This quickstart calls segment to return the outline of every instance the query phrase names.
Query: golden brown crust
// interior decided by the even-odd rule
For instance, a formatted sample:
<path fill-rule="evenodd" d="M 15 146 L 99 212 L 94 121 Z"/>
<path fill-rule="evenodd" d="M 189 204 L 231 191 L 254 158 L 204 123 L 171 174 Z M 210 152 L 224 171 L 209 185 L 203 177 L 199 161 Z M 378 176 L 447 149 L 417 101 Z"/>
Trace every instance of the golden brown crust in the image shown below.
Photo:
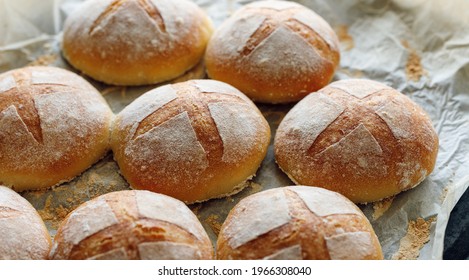
<path fill-rule="evenodd" d="M 264 1 L 247 5 L 239 10 L 216 31 L 210 40 L 207 49 L 205 59 L 208 74 L 211 78 L 226 82 L 239 89 L 255 101 L 271 103 L 282 103 L 298 101 L 309 93 L 318 90 L 329 83 L 339 63 L 340 57 L 337 37 L 331 27 L 319 16 L 305 7 L 295 3 L 280 1 Z"/>
<path fill-rule="evenodd" d="M 0 259 L 7 260 L 43 260 L 47 259 L 51 244 L 50 236 L 42 220 L 37 212 L 30 203 L 12 190 L 0 185 Z"/>
<path fill-rule="evenodd" d="M 212 32 L 212 25 L 210 20 L 204 12 L 193 3 L 188 1 L 152 0 L 133 0 L 129 1 L 117 0 L 96 0 L 87 2 L 67 19 L 64 27 L 63 52 L 66 59 L 75 67 L 96 80 L 118 85 L 138 85 L 158 83 L 178 77 L 198 63 L 204 53 L 205 47 Z"/>
<path fill-rule="evenodd" d="M 209 80 L 194 80 L 188 82 L 161 87 L 145 94 L 118 115 L 114 124 L 111 143 L 115 158 L 124 176 L 133 188 L 144 189 L 166 194 L 190 203 L 231 194 L 255 173 L 266 154 L 270 138 L 270 129 L 266 121 L 252 102 L 236 89 L 223 83 Z"/>
<path fill-rule="evenodd" d="M 243 200 L 231 211 L 222 227 L 217 244 L 217 259 L 259 259 L 275 257 L 279 259 L 382 259 L 383 257 L 379 242 L 369 222 L 358 208 L 341 195 L 328 191 L 312 187 L 300 187 L 292 187 L 278 188 L 253 195 Z M 254 229 L 240 227 L 242 219 L 263 219 L 261 214 L 248 211 L 263 197 L 275 195 L 280 193 L 285 196 L 290 219 L 282 225 L 253 234 L 251 240 L 240 245 L 234 240 L 249 231 Z M 330 208 L 328 213 L 315 213 L 304 203 L 307 198 L 299 196 L 298 190 L 305 192 L 317 198 L 323 207 Z M 350 242 L 344 243 L 340 250 L 332 246 L 333 242 L 328 241 L 351 233 Z M 330 197 L 346 203 L 339 208 L 331 204 Z M 360 244 L 361 236 L 370 237 L 364 243 Z M 273 209 L 279 205 L 272 205 L 268 208 Z M 291 252 L 285 254 L 286 250 Z"/>
<path fill-rule="evenodd" d="M 150 259 L 158 257 L 164 259 L 181 258 L 208 259 L 213 259 L 213 249 L 211 243 L 202 226 L 193 213 L 181 202 L 163 195 L 142 191 L 121 191 L 107 194 L 85 203 L 67 216 L 58 231 L 54 241 L 54 247 L 50 254 L 50 259 Z M 146 249 L 155 244 L 161 248 L 174 246 L 183 252 L 168 251 L 166 255 L 150 255 Z M 103 224 L 99 225 L 99 221 L 93 221 L 93 211 L 101 213 Z M 164 214 L 156 213 L 159 209 L 154 207 L 170 207 Z M 82 225 L 88 225 L 87 230 L 82 233 Z M 184 249 L 192 253 L 184 256 Z M 154 213 L 146 213 L 145 207 Z"/>
<path fill-rule="evenodd" d="M 18 191 L 45 188 L 70 180 L 85 170 L 102 157 L 109 150 L 109 135 L 110 125 L 113 115 L 110 109 L 98 91 L 82 78 L 75 74 L 62 69 L 50 67 L 28 67 L 7 72 L 0 75 L 0 183 L 11 187 Z"/>
<path fill-rule="evenodd" d="M 344 80 L 332 84 L 316 93 L 312 93 L 291 110 L 279 127 L 275 141 L 276 160 L 283 171 L 289 175 L 295 183 L 322 187 L 341 193 L 353 201 L 359 203 L 377 201 L 414 187 L 433 171 L 438 149 L 438 137 L 432 126 L 430 119 L 422 109 L 405 96 L 393 89 L 375 82 L 364 80 Z"/>

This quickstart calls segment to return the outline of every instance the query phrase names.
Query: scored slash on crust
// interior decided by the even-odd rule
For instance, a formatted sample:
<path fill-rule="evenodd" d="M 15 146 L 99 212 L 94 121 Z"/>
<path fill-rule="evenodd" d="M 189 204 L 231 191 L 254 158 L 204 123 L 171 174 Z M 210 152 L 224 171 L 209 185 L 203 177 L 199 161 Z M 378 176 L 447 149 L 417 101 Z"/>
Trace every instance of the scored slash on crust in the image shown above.
<path fill-rule="evenodd" d="M 177 98 L 166 104 L 149 115 L 141 121 L 132 138 L 133 140 L 154 128 L 182 113 L 187 112 L 198 140 L 206 152 L 208 160 L 218 160 L 222 158 L 224 151 L 223 142 L 214 119 L 211 114 L 209 105 L 222 102 L 239 103 L 244 103 L 243 99 L 235 95 L 200 91 L 196 86 L 192 85 L 190 89 L 184 87 L 180 87 L 173 85 L 176 89 Z"/>
<path fill-rule="evenodd" d="M 367 126 L 360 121 L 350 126 L 351 129 L 350 132 L 337 139 L 331 143 L 329 141 L 327 142 L 331 144 L 327 147 L 320 147 L 320 143 L 323 142 L 324 135 L 329 135 L 327 131 L 330 127 L 334 126 L 337 121 L 347 114 L 348 111 L 355 109 L 352 107 L 360 107 L 360 109 L 366 111 L 367 114 L 373 115 L 373 118 L 389 131 L 388 135 L 390 135 L 397 141 L 396 137 L 393 133 L 387 122 L 378 114 L 376 110 L 372 109 L 368 109 L 367 107 L 362 105 L 367 99 L 388 89 L 386 88 L 378 90 L 367 95 L 363 97 L 359 97 L 344 90 L 343 89 L 334 87 L 334 89 L 338 90 L 352 97 L 359 102 L 348 103 L 346 107 L 340 115 L 334 120 L 316 137 L 314 141 L 308 149 L 307 154 L 312 155 L 319 155 L 330 147 L 338 143 L 355 131 L 362 124 L 368 132 L 369 131 L 370 135 L 380 147 L 379 143 L 369 130 L 365 127 Z"/>
<path fill-rule="evenodd" d="M 11 88 L 4 92 L 0 92 L 0 113 L 12 106 L 14 106 L 24 125 L 38 143 L 43 143 L 43 138 L 41 126 L 41 119 L 35 104 L 34 95 L 47 94 L 51 92 L 51 90 L 46 89 L 51 86 L 58 87 L 69 87 L 71 86 L 57 83 L 33 83 L 32 73 L 28 71 L 16 71 L 9 77 L 12 77 L 16 86 Z M 33 87 L 37 88 L 42 90 L 34 90 Z"/>
<path fill-rule="evenodd" d="M 140 6 L 147 14 L 150 18 L 159 28 L 163 33 L 166 33 L 166 26 L 163 18 L 157 7 L 153 4 L 151 0 L 136 0 L 138 6 Z M 109 17 L 121 6 L 129 0 L 116 0 L 111 3 L 101 15 L 94 21 L 89 30 L 89 34 L 93 33 L 93 32 L 105 19 Z"/>
<path fill-rule="evenodd" d="M 246 56 L 253 52 L 256 48 L 258 46 L 278 28 L 283 25 L 287 27 L 287 28 L 300 36 L 307 42 L 314 47 L 317 52 L 323 57 L 325 56 L 324 48 L 332 49 L 331 47 L 317 32 L 307 25 L 291 17 L 297 11 L 301 11 L 301 8 L 294 7 L 281 10 L 266 8 L 250 8 L 257 10 L 268 10 L 269 12 L 264 15 L 266 18 L 261 25 L 251 36 L 242 50 L 241 53 Z M 312 33 L 316 36 L 311 36 Z"/>

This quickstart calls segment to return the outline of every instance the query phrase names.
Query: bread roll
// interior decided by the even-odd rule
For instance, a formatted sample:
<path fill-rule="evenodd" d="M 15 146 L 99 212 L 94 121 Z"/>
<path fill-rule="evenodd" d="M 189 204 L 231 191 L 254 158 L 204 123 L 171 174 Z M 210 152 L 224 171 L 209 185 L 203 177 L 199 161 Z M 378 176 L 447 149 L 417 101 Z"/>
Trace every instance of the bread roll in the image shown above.
<path fill-rule="evenodd" d="M 204 12 L 195 4 L 190 1 L 182 0 L 88 0 L 69 16 L 65 22 L 62 48 L 64 56 L 73 66 L 93 78 L 109 84 L 122 85 L 139 85 L 156 83 L 176 78 L 194 66 L 201 60 L 208 40 L 212 32 L 212 25 L 210 20 Z"/>
<path fill-rule="evenodd" d="M 342 195 L 321 188 L 300 186 L 273 189 L 254 194 L 242 200 L 231 210 L 220 231 L 217 244 L 217 259 L 274 259 L 283 260 L 326 259 L 340 260 L 347 259 L 382 259 L 383 257 L 379 242 L 370 224 L 358 207 Z"/>
<path fill-rule="evenodd" d="M 111 119 L 113 115 L 110 109 L 98 91 L 82 78 L 71 72 L 57 68 L 49 67 L 28 67 L 7 72 L 0 75 L 0 184 L 7 185 L 17 191 L 46 188 L 72 179 L 105 155 L 109 147 L 109 132 Z"/>
<path fill-rule="evenodd" d="M 309 93 L 325 86 L 330 82 L 339 63 L 340 57 L 337 36 L 327 22 L 311 10 L 299 4 L 285 1 L 260 1 L 245 6 L 239 10 L 218 28 L 209 42 L 205 58 L 208 75 L 214 79 L 229 83 L 243 92 L 255 101 L 270 103 L 282 103 L 298 101 Z"/>
<path fill-rule="evenodd" d="M 395 90 L 380 83 L 367 80 L 343 80 L 331 84 L 318 92 L 311 94 L 297 104 L 286 116 L 278 128 L 275 140 L 275 154 L 279 167 L 297 184 L 323 187 L 340 193 L 357 203 L 363 203 L 377 201 L 414 187 L 424 180 L 433 170 L 438 150 L 438 137 L 427 114 L 409 98 Z"/>
<path fill-rule="evenodd" d="M 164 86 L 148 92 L 136 100 L 117 115 L 113 128 L 111 144 L 115 158 L 119 165 L 121 172 L 134 189 L 144 189 L 166 194 L 189 203 L 198 202 L 235 193 L 243 189 L 248 179 L 253 177 L 266 154 L 270 139 L 270 130 L 269 125 L 255 105 L 244 95 L 234 88 L 221 82 L 206 80 L 193 80 L 187 82 Z"/>
<path fill-rule="evenodd" d="M 30 203 L 12 190 L 0 185 L 0 259 L 5 260 L 46 260 L 51 246 L 51 242 L 49 234 L 40 216 Z"/>
<path fill-rule="evenodd" d="M 69 214 L 58 229 L 50 255 L 50 259 L 81 259 L 104 260 L 130 260 L 149 259 L 160 260 L 183 259 L 212 259 L 214 254 L 211 243 L 205 231 L 197 218 L 185 204 L 177 200 L 167 196 L 146 191 L 120 191 L 106 194 L 85 203 Z"/>

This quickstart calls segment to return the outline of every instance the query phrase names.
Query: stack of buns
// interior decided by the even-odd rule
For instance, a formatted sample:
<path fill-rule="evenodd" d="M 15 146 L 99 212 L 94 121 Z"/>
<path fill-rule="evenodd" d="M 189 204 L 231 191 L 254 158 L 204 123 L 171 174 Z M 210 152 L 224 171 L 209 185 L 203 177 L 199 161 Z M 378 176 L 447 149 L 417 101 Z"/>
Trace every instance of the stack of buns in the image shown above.
<path fill-rule="evenodd" d="M 271 138 L 269 124 L 252 100 L 267 103 L 283 103 L 300 101 L 283 119 L 275 136 L 274 151 L 278 165 L 298 186 L 271 189 L 245 198 L 231 210 L 218 236 L 216 257 L 220 259 L 383 259 L 380 244 L 368 220 L 355 204 L 376 201 L 415 187 L 433 171 L 438 150 L 438 137 L 426 113 L 408 98 L 390 87 L 369 80 L 343 80 L 329 85 L 340 60 L 337 36 L 327 22 L 306 7 L 289 1 L 258 1 L 245 6 L 235 13 L 212 34 L 211 21 L 199 7 L 187 0 L 89 0 L 71 14 L 65 22 L 62 49 L 64 57 L 73 67 L 96 80 L 115 85 L 139 85 L 160 83 L 180 76 L 200 62 L 204 54 L 208 75 L 215 80 L 195 80 L 158 87 L 143 94 L 115 116 L 99 92 L 84 79 L 68 71 L 51 67 L 27 67 L 0 74 L 0 185 L 0 205 L 0 259 L 214 259 L 213 247 L 201 223 L 186 205 L 231 195 L 241 191 L 255 175 L 267 153 Z M 82 204 L 65 218 L 57 232 L 51 249 L 51 241 L 43 222 L 32 206 L 14 191 L 45 189 L 73 179 L 105 155 L 111 148 L 122 175 L 134 190 L 109 193 Z"/>

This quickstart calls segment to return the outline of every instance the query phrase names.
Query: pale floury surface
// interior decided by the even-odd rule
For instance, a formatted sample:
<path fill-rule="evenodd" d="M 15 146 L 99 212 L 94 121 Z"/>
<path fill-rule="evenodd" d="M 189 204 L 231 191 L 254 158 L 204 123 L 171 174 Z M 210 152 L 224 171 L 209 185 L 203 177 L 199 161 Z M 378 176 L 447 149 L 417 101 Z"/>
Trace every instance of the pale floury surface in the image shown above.
<path fill-rule="evenodd" d="M 109 130 L 113 115 L 108 105 L 99 92 L 85 80 L 74 73 L 56 67 L 27 67 L 10 71 L 0 75 L 0 183 L 9 186 L 18 191 L 46 188 L 71 180 L 104 156 L 109 149 Z"/>
<path fill-rule="evenodd" d="M 190 203 L 226 196 L 238 192 L 246 186 L 246 181 L 254 175 L 265 156 L 270 140 L 270 129 L 266 121 L 258 109 L 249 99 L 236 89 L 222 82 L 207 80 L 193 80 L 187 82 L 164 86 L 145 93 L 117 115 L 113 128 L 111 140 L 114 156 L 124 176 L 133 188 L 150 190 L 169 195 Z"/>
<path fill-rule="evenodd" d="M 211 259 L 213 255 L 213 249 L 210 241 L 205 231 L 197 218 L 185 204 L 171 197 L 146 191 L 122 191 L 107 194 L 85 203 L 69 214 L 55 236 L 53 247 L 50 254 L 50 259 L 114 259 L 119 260 L 146 259 L 151 260 L 198 259 Z"/>
<path fill-rule="evenodd" d="M 286 116 L 280 125 L 275 138 L 275 149 L 276 159 L 280 167 L 295 183 L 322 187 L 339 192 L 355 202 L 362 203 L 378 201 L 414 187 L 420 183 L 433 171 L 438 150 L 438 137 L 426 112 L 409 98 L 388 86 L 369 80 L 351 79 L 335 82 L 317 92 L 311 94 L 297 104 Z"/>
<path fill-rule="evenodd" d="M 51 244 L 50 236 L 41 218 L 29 202 L 12 190 L 0 185 L 0 259 L 7 260 L 43 260 L 47 259 Z"/>
<path fill-rule="evenodd" d="M 190 1 L 182 0 L 92 0 L 85 3 L 68 17 L 64 26 L 63 51 L 65 58 L 76 68 L 95 79 L 109 84 L 126 85 L 136 85 L 153 84 L 178 77 L 194 66 L 201 60 L 208 40 L 212 32 L 212 23 L 203 10 Z"/>
<path fill-rule="evenodd" d="M 356 205 L 340 194 L 316 187 L 298 186 L 293 186 L 264 191 L 250 196 L 244 199 L 231 210 L 221 230 L 217 244 L 217 257 L 221 259 L 282 259 L 287 260 L 316 259 L 331 259 L 335 260 L 352 259 L 382 259 L 383 257 L 379 241 L 367 219 Z"/>

